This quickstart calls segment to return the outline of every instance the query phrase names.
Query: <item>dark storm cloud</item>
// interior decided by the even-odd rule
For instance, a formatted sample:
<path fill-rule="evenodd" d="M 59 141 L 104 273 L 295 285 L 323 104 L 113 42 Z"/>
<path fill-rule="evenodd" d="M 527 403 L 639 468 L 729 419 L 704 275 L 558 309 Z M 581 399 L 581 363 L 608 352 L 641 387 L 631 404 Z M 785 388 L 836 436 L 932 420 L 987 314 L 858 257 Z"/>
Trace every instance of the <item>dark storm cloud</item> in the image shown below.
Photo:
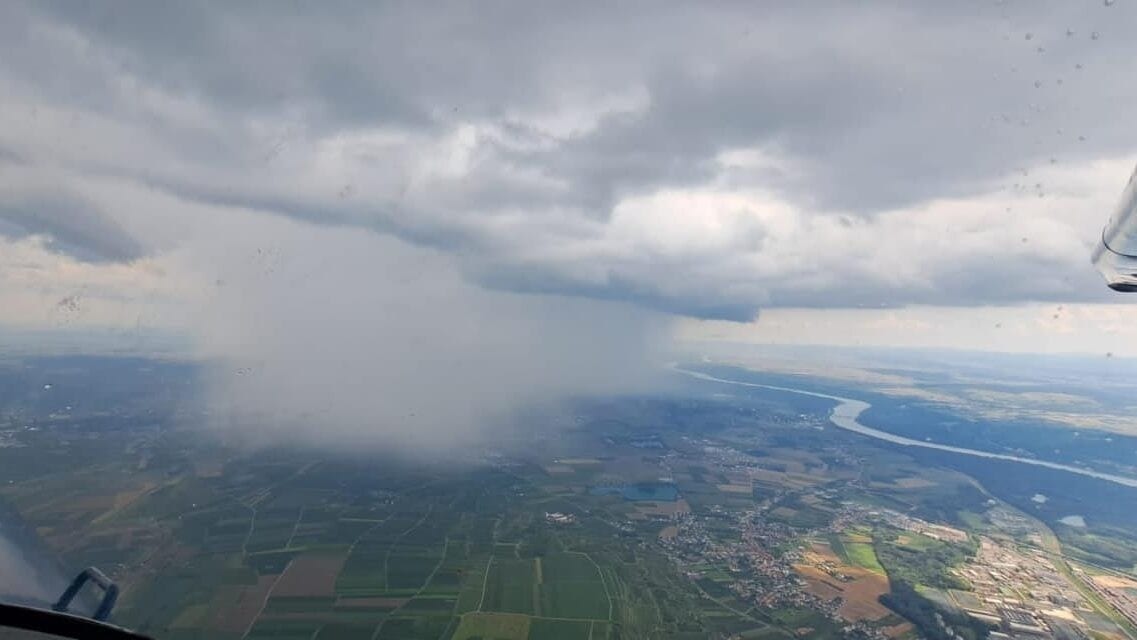
<path fill-rule="evenodd" d="M 1032 244 L 992 253 L 991 239 L 965 234 L 948 248 L 917 232 L 907 255 L 859 244 L 861 253 L 842 260 L 852 218 L 873 222 L 887 212 L 950 198 L 987 197 L 1020 181 L 1046 192 L 1038 166 L 1077 166 L 1130 153 L 1137 143 L 1129 112 L 1137 96 L 1126 25 L 1137 19 L 1137 6 L 1054 2 L 792 3 L 567 5 L 562 3 L 383 3 L 150 3 L 10 5 L 1 28 L 5 86 L 30 100 L 113 120 L 146 138 L 135 152 L 108 157 L 54 152 L 80 171 L 132 178 L 192 201 L 257 208 L 319 224 L 360 226 L 454 252 L 472 279 L 491 288 L 631 301 L 651 309 L 705 317 L 748 320 L 762 305 L 843 306 L 923 304 L 992 304 L 1026 300 L 1097 299 L 1104 295 L 1087 275 L 1081 245 L 1106 211 L 1075 212 Z M 622 204 L 653 193 L 708 186 L 758 190 L 779 202 L 753 204 L 755 216 L 790 206 L 767 226 L 810 226 L 814 235 L 765 233 L 761 247 L 729 239 L 749 232 L 744 221 L 693 249 L 676 242 L 654 244 L 661 233 L 650 215 L 613 232 Z M 116 234 L 79 221 L 80 233 L 56 219 L 44 222 L 45 231 L 109 242 Z M 771 158 L 769 166 L 726 168 L 723 153 L 759 149 Z M 935 224 L 954 234 L 952 224 L 913 211 L 907 227 Z M 670 209 L 657 215 L 699 217 L 719 212 Z M 35 159 L 42 149 L 28 142 L 12 152 Z M 129 259 L 141 250 L 124 245 L 105 254 Z M 1033 232 L 1012 229 L 998 238 L 1009 243 Z M 931 263 L 899 278 L 896 265 Z M 992 208 L 991 225 L 1008 223 Z"/>
<path fill-rule="evenodd" d="M 728 299 L 719 292 L 707 291 L 700 293 L 693 291 L 679 295 L 657 286 L 646 285 L 640 281 L 612 272 L 599 282 L 588 284 L 566 277 L 554 270 L 543 271 L 534 267 L 520 268 L 498 268 L 478 274 L 475 280 L 488 288 L 539 294 L 550 294 L 626 302 L 650 309 L 676 315 L 747 322 L 757 319 L 759 309 L 754 298 Z"/>
<path fill-rule="evenodd" d="M 23 194 L 0 191 L 3 197 L 0 201 L 0 235 L 14 237 L 33 235 L 45 235 L 50 248 L 87 262 L 128 262 L 143 257 L 146 253 L 144 247 L 111 218 L 90 203 L 64 193 L 37 193 Z"/>

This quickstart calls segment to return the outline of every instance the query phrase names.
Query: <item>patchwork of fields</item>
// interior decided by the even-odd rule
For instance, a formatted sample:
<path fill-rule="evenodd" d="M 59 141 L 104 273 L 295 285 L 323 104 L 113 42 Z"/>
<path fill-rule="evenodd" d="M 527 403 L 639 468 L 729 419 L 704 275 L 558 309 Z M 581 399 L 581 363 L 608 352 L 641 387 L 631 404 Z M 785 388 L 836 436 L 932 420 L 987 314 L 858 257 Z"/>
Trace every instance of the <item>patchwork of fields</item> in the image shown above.
<path fill-rule="evenodd" d="M 540 516 L 550 498 L 530 509 L 510 493 L 518 478 L 486 472 L 477 483 L 429 481 L 376 494 L 371 486 L 393 483 L 368 479 L 361 490 L 343 484 L 344 469 L 309 465 L 287 475 L 265 468 L 257 485 L 232 476 L 190 477 L 168 487 L 159 500 L 152 494 L 137 501 L 124 515 L 174 523 L 180 555 L 170 558 L 159 579 L 125 597 L 120 619 L 143 631 L 177 640 L 204 638 L 238 639 L 421 638 L 539 638 L 597 640 L 609 637 L 619 625 L 616 589 L 629 590 L 613 569 L 604 570 L 587 551 L 573 549 L 574 539 L 559 539 Z M 184 494 L 187 508 L 182 514 L 168 508 L 171 498 Z M 263 475 L 281 475 L 276 487 L 263 488 Z"/>

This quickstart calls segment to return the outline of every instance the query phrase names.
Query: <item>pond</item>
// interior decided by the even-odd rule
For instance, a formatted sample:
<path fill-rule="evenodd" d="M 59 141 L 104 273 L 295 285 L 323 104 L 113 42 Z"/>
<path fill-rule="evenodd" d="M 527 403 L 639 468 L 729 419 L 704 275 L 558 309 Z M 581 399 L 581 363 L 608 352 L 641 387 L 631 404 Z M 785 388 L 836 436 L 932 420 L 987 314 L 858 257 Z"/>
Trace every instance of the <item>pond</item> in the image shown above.
<path fill-rule="evenodd" d="M 668 502 L 677 500 L 679 495 L 677 487 L 671 483 L 650 482 L 624 485 L 594 486 L 588 492 L 593 495 L 619 495 L 630 501 L 647 501 Z"/>

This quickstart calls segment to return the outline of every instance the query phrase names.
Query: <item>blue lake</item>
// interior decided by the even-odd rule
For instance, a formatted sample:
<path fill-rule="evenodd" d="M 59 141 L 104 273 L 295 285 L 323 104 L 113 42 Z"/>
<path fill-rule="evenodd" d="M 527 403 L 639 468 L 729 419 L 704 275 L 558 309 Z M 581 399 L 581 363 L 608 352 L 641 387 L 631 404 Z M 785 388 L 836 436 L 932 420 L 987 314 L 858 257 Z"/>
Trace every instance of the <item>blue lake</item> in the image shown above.
<path fill-rule="evenodd" d="M 667 483 L 636 483 L 627 485 L 615 486 L 595 486 L 590 488 L 589 493 L 593 495 L 619 495 L 630 501 L 649 501 L 668 502 L 677 500 L 679 495 L 678 489 L 675 485 Z"/>

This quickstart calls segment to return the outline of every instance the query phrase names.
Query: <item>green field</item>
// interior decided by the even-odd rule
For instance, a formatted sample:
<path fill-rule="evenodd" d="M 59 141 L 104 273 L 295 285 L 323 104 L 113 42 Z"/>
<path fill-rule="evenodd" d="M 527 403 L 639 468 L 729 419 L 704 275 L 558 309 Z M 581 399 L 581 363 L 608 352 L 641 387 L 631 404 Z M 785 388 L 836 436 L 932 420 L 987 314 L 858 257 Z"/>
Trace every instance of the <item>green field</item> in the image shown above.
<path fill-rule="evenodd" d="M 323 626 L 313 640 L 370 640 L 374 632 L 377 625 L 357 625 L 337 623 L 331 623 Z"/>
<path fill-rule="evenodd" d="M 609 620 L 609 603 L 600 581 L 563 581 L 561 582 L 546 582 L 539 585 L 540 597 L 540 615 L 558 618 L 571 618 Z"/>
<path fill-rule="evenodd" d="M 440 562 L 440 557 L 413 555 L 392 555 L 387 560 L 387 587 L 392 590 L 403 589 L 412 589 L 416 590 L 422 587 Z"/>
<path fill-rule="evenodd" d="M 442 636 L 452 624 L 451 618 L 433 617 L 397 617 L 389 618 L 382 623 L 377 638 L 381 640 L 436 640 Z"/>
<path fill-rule="evenodd" d="M 485 585 L 484 601 L 480 610 L 513 613 L 534 614 L 534 597 L 533 593 L 534 571 L 533 560 L 503 559 L 495 557 L 492 562 L 488 578 Z"/>
<path fill-rule="evenodd" d="M 916 533 L 906 532 L 897 537 L 897 543 L 906 548 L 921 551 L 935 548 L 940 543 L 934 539 Z"/>
<path fill-rule="evenodd" d="M 530 624 L 528 640 L 589 640 L 592 623 L 584 621 L 551 620 L 542 618 L 533 618 Z"/>
<path fill-rule="evenodd" d="M 443 614 L 449 615 L 453 611 L 457 601 L 452 598 L 424 597 L 418 597 L 412 599 L 404 605 L 400 611 L 404 613 Z"/>
<path fill-rule="evenodd" d="M 549 582 L 568 581 L 600 581 L 600 576 L 595 565 L 586 555 L 578 553 L 561 553 L 544 556 L 540 559 L 543 581 Z"/>
<path fill-rule="evenodd" d="M 831 549 L 838 557 L 847 562 L 850 562 L 846 548 L 839 534 L 829 534 L 826 539 L 829 544 Z"/>
<path fill-rule="evenodd" d="M 362 545 L 351 552 L 336 581 L 336 594 L 350 596 L 362 596 L 379 594 L 385 591 L 387 586 L 386 577 L 386 561 L 387 553 L 386 549 L 368 548 Z"/>
<path fill-rule="evenodd" d="M 845 542 L 844 546 L 848 560 L 855 565 L 869 570 L 879 574 L 884 575 L 885 571 L 878 560 L 871 544 L 865 543 L 851 543 Z"/>

